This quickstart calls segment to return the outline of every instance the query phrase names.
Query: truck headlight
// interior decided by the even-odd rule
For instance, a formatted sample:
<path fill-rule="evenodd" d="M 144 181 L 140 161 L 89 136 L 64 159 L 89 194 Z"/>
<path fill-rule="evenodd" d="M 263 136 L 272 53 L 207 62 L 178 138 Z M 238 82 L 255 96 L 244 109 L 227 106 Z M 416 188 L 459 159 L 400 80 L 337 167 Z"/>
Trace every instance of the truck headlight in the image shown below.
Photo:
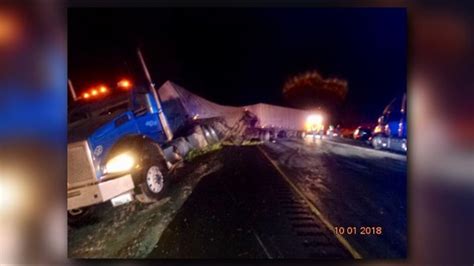
<path fill-rule="evenodd" d="M 122 172 L 130 170 L 133 166 L 135 162 L 134 157 L 128 153 L 124 153 L 114 157 L 107 162 L 105 168 L 105 173 L 113 173 Z"/>

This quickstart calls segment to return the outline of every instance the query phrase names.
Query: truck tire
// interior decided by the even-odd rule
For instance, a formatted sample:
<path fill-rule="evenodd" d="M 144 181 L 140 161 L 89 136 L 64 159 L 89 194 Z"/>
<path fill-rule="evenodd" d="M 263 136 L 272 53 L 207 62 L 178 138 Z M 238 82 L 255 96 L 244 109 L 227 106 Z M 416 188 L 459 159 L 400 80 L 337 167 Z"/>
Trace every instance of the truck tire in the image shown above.
<path fill-rule="evenodd" d="M 217 134 L 215 129 L 211 126 L 208 126 L 208 128 L 210 132 L 211 137 L 213 138 L 214 142 L 218 142 L 219 140 L 219 138 Z"/>
<path fill-rule="evenodd" d="M 168 181 L 158 165 L 152 164 L 145 168 L 145 179 L 144 186 L 142 189 L 143 194 L 145 194 L 148 198 L 157 200 L 163 197 L 166 192 L 168 185 Z"/>
<path fill-rule="evenodd" d="M 146 199 L 146 202 L 159 200 L 165 196 L 170 182 L 168 174 L 168 168 L 162 152 L 160 147 L 155 143 L 150 143 L 145 150 L 142 156 L 144 156 L 143 165 L 140 171 L 136 172 L 135 175 L 134 180 L 140 180 L 139 187 L 143 195 Z"/>
<path fill-rule="evenodd" d="M 288 136 L 287 137 L 287 132 L 283 130 L 282 130 L 278 132 L 277 137 L 278 138 L 287 138 Z"/>
<path fill-rule="evenodd" d="M 218 141 L 212 134 L 210 128 L 206 126 L 202 126 L 202 128 L 206 141 L 210 144 L 212 144 Z"/>
<path fill-rule="evenodd" d="M 373 148 L 377 150 L 383 149 L 382 148 L 382 140 L 380 135 L 375 135 L 377 136 L 373 136 L 371 142 Z"/>

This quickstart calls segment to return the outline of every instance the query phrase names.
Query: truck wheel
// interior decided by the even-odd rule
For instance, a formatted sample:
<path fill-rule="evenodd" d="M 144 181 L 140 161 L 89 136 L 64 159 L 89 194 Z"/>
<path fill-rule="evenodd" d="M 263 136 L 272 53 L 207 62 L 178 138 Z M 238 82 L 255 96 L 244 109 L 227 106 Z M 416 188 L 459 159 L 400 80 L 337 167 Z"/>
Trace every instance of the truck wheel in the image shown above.
<path fill-rule="evenodd" d="M 215 143 L 217 141 L 213 135 L 212 136 L 211 131 L 209 127 L 204 127 L 203 125 L 202 129 L 207 142 L 210 144 Z"/>
<path fill-rule="evenodd" d="M 140 184 L 141 191 L 145 199 L 143 202 L 148 202 L 161 199 L 166 192 L 168 185 L 168 178 L 166 174 L 168 169 L 165 169 L 161 163 L 160 165 L 160 160 L 153 160 L 148 164 L 144 166 L 140 174 L 142 175 L 141 180 L 143 180 L 142 184 Z"/>
<path fill-rule="evenodd" d="M 211 137 L 213 138 L 214 142 L 218 142 L 219 140 L 219 138 L 216 132 L 212 126 L 209 126 L 208 128 L 210 132 Z"/>
<path fill-rule="evenodd" d="M 158 200 L 164 197 L 166 193 L 169 184 L 168 171 L 167 165 L 160 148 L 155 145 L 154 143 L 148 147 L 149 151 L 148 149 L 143 156 L 147 159 L 144 160 L 144 164 L 141 170 L 137 174 L 138 176 L 133 180 L 140 180 L 141 184 L 139 186 L 143 195 L 147 199 L 144 201 L 151 201 Z"/>
<path fill-rule="evenodd" d="M 137 199 L 144 203 L 152 202 L 163 198 L 167 191 L 168 185 L 169 180 L 163 172 L 161 168 L 156 164 L 151 164 L 143 169 L 143 174 L 144 182 L 139 185 L 141 191 L 144 198 L 142 200 L 139 196 Z"/>

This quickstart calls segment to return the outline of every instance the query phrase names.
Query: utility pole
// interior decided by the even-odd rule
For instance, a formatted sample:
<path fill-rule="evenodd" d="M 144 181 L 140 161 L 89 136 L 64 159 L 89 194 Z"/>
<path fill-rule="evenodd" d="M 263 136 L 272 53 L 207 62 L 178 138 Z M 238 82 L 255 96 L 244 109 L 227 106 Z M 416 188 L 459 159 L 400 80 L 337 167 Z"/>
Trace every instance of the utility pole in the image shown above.
<path fill-rule="evenodd" d="M 71 81 L 72 80 L 68 79 L 68 87 L 71 93 L 73 100 L 76 101 L 77 99 L 77 97 Z"/>
<path fill-rule="evenodd" d="M 147 67 L 144 60 L 141 52 L 140 49 L 137 49 L 138 56 L 140 60 L 143 69 L 148 82 L 149 82 L 149 87 L 154 96 L 157 103 L 159 120 L 168 141 L 170 141 L 173 137 L 172 133 L 169 127 L 166 117 L 165 117 L 162 109 L 161 100 L 158 93 L 157 92 L 153 83 Z"/>

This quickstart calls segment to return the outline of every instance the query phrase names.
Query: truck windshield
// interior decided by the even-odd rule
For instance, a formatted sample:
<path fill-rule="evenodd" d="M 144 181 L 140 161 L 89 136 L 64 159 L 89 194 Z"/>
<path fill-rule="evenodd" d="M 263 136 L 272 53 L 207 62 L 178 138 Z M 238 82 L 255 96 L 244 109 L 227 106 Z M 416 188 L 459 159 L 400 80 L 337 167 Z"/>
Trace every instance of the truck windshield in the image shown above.
<path fill-rule="evenodd" d="M 99 102 L 83 103 L 70 110 L 68 116 L 68 122 L 69 126 L 75 125 L 79 123 L 81 124 L 91 120 L 95 120 L 99 119 L 102 120 L 107 117 L 113 117 L 128 110 L 130 105 L 128 97 L 115 97 L 115 98 L 102 101 Z"/>

